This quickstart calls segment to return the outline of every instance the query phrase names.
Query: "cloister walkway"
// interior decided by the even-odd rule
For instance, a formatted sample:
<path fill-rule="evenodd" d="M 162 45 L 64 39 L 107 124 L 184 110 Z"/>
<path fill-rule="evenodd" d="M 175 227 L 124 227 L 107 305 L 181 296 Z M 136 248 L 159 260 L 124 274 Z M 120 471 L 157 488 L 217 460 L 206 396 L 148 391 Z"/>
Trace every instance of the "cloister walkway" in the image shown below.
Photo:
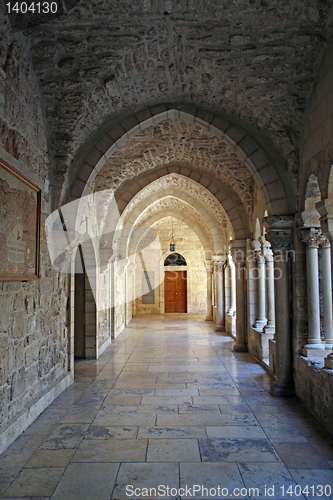
<path fill-rule="evenodd" d="M 270 377 L 247 353 L 232 353 L 233 340 L 224 333 L 215 333 L 213 324 L 193 315 L 137 316 L 98 360 L 86 360 L 75 363 L 76 381 L 12 445 L 0 458 L 0 498 L 19 498 L 63 500 L 99 500 L 141 498 L 276 498 L 333 498 L 333 436 L 302 407 L 296 398 L 274 398 L 269 395 Z M 320 484 L 324 489 L 324 495 L 318 495 Z"/>

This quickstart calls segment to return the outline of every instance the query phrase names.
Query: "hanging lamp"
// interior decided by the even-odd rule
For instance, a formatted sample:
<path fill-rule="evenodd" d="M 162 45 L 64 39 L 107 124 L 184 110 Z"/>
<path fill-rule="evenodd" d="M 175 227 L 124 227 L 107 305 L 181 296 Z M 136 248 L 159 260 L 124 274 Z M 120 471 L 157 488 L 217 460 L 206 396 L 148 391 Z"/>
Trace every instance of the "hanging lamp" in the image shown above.
<path fill-rule="evenodd" d="M 171 226 L 172 224 L 171 233 L 170 250 L 172 252 L 176 251 L 175 250 L 175 245 L 173 231 L 173 219 L 171 219 Z"/>

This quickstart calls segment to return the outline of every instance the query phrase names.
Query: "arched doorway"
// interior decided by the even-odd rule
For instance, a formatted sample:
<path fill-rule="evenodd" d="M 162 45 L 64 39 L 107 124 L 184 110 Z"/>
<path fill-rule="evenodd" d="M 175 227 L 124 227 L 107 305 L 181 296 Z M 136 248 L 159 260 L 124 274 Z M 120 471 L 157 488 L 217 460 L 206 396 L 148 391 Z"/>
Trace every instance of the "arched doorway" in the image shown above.
<path fill-rule="evenodd" d="M 177 253 L 172 253 L 165 259 L 164 266 L 167 267 L 173 267 L 173 270 L 165 270 L 164 275 L 164 283 L 165 305 L 165 313 L 187 313 L 187 270 L 183 269 L 187 265 L 185 258 L 181 255 Z M 184 266 L 182 270 L 178 268 Z"/>

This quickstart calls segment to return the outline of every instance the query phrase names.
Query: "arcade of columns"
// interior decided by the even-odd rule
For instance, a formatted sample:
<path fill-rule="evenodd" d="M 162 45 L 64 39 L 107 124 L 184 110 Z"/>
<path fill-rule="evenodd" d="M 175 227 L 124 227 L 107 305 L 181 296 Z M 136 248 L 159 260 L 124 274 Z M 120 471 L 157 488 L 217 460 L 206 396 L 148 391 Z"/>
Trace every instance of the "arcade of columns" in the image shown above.
<path fill-rule="evenodd" d="M 276 379 L 272 385 L 271 391 L 274 396 L 293 394 L 292 377 L 292 346 L 290 316 L 291 309 L 290 292 L 290 281 L 293 252 L 294 224 L 294 217 L 283 216 L 279 217 L 265 217 L 264 223 L 267 233 L 252 242 L 250 247 L 245 240 L 231 240 L 229 254 L 222 256 L 213 256 L 212 261 L 206 261 L 207 277 L 207 320 L 213 320 L 213 302 L 214 275 L 216 282 L 215 286 L 216 294 L 216 331 L 228 330 L 226 316 L 235 317 L 235 352 L 244 352 L 248 351 L 247 342 L 246 312 L 247 302 L 257 302 L 256 317 L 253 327 L 263 335 L 268 335 L 275 340 L 276 354 L 274 372 Z M 309 323 L 307 344 L 302 348 L 302 355 L 308 357 L 325 357 L 325 368 L 333 369 L 332 290 L 333 270 L 332 266 L 333 240 L 333 215 L 329 215 L 328 210 L 331 206 L 330 199 L 316 204 L 321 216 L 320 224 L 312 225 L 307 219 L 304 211 L 303 224 L 297 231 L 299 240 L 306 244 L 306 269 Z M 321 253 L 322 271 L 323 337 L 321 338 L 319 269 L 319 252 Z M 257 281 L 257 288 L 250 285 Z"/>

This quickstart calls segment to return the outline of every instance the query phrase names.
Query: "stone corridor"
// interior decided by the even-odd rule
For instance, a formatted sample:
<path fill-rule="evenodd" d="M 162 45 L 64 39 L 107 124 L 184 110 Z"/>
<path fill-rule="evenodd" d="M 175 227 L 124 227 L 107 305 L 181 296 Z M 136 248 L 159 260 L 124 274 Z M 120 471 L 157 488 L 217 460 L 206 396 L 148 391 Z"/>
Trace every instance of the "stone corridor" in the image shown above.
<path fill-rule="evenodd" d="M 140 498 L 155 498 L 141 488 L 156 488 L 161 485 L 176 489 L 201 485 L 209 490 L 196 493 L 195 498 L 218 498 L 218 491 L 208 489 L 221 487 L 220 498 L 229 491 L 227 498 L 312 498 L 333 499 L 333 494 L 326 486 L 326 495 L 312 495 L 311 486 L 327 485 L 333 489 L 333 436 L 310 415 L 295 398 L 273 398 L 268 392 L 272 379 L 247 353 L 232 353 L 233 340 L 224 333 L 216 333 L 214 324 L 194 315 L 136 316 L 125 330 L 97 360 L 86 360 L 76 363 L 75 374 L 76 380 L 10 447 L 0 458 L 0 498 L 19 498 L 63 500 L 99 500 L 139 498 L 130 492 L 137 487 L 144 495 Z M 169 497 L 162 495 L 157 498 L 193 498 L 188 494 L 180 495 L 172 490 Z M 296 486 L 309 487 L 309 495 L 300 494 Z"/>

